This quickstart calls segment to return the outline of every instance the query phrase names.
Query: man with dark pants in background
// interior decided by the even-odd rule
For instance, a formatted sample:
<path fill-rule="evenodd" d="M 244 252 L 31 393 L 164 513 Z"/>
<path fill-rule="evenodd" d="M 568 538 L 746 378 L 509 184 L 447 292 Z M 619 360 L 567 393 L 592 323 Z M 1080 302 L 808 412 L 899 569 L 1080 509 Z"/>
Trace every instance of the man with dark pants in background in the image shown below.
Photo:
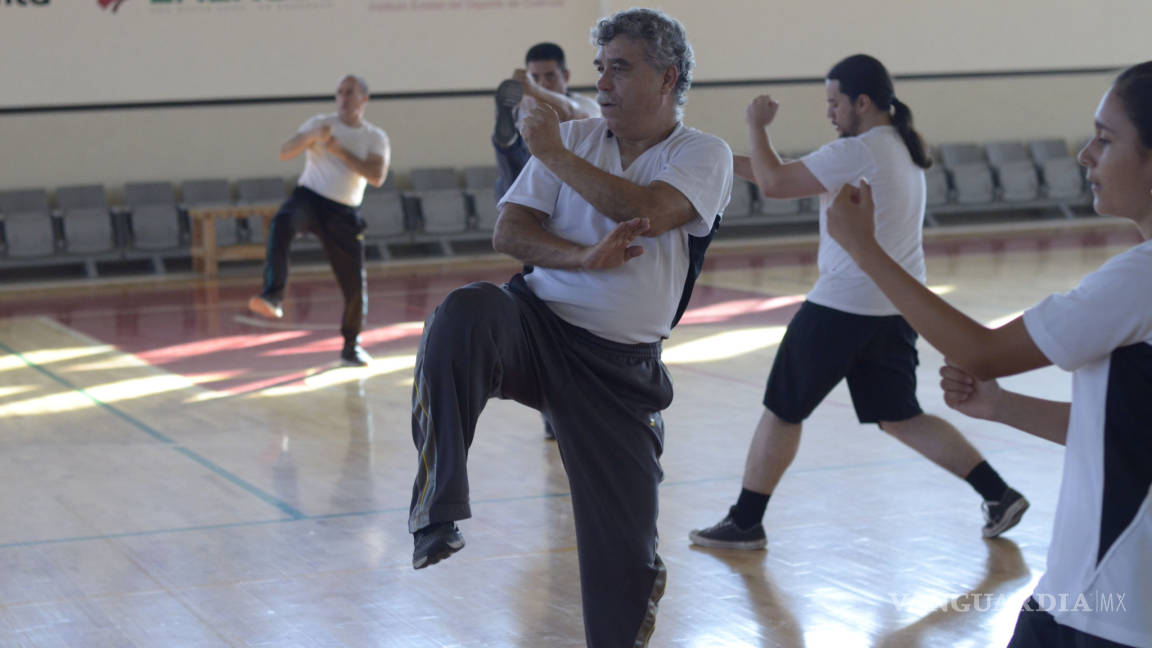
<path fill-rule="evenodd" d="M 341 80 L 336 93 L 337 112 L 312 116 L 280 149 L 280 160 L 287 161 L 306 151 L 305 167 L 292 194 L 274 217 L 268 237 L 263 291 L 248 303 L 250 311 L 276 320 L 283 316 L 282 304 L 288 275 L 288 253 L 291 242 L 298 233 L 312 232 L 321 242 L 345 298 L 340 330 L 345 341 L 339 358 L 343 365 L 365 366 L 371 359 L 358 343 L 367 308 L 362 233 L 365 225 L 358 213 L 366 185 L 382 186 L 388 170 L 390 151 L 388 139 L 384 131 L 362 118 L 370 95 L 366 82 L 358 76 L 348 75 Z"/>

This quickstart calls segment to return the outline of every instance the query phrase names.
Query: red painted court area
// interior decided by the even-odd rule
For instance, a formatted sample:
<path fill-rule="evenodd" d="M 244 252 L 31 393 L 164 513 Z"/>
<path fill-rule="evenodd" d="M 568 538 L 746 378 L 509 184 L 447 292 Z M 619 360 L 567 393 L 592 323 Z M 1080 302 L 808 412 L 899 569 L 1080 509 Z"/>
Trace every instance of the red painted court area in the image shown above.
<path fill-rule="evenodd" d="M 103 286 L 87 295 L 84 289 L 26 294 L 0 302 L 0 317 L 44 316 L 177 375 L 182 375 L 211 390 L 235 395 L 298 382 L 308 375 L 334 366 L 342 343 L 338 328 L 342 298 L 331 276 L 319 271 L 298 274 L 290 280 L 283 321 L 264 320 L 247 312 L 245 303 L 255 292 L 257 280 L 230 279 L 218 282 L 178 281 L 127 284 L 117 289 Z M 375 357 L 413 355 L 426 315 L 453 289 L 473 281 L 505 282 L 517 269 L 511 264 L 471 270 L 401 271 L 375 269 L 369 273 L 369 313 L 361 344 Z M 815 265 L 815 249 L 811 246 L 794 250 L 726 250 L 711 256 L 680 326 L 712 325 L 755 326 L 786 324 L 803 298 L 796 295 L 769 295 L 707 285 L 707 273 L 736 269 Z M 930 255 L 955 255 L 1027 249 L 1082 247 L 1130 242 L 1135 235 L 1122 231 L 1114 233 L 1092 232 L 975 240 L 929 242 L 926 247 Z"/>
<path fill-rule="evenodd" d="M 109 344 L 148 363 L 191 379 L 205 388 L 235 395 L 298 382 L 308 375 L 334 366 L 342 344 L 338 319 L 342 301 L 337 286 L 326 276 L 307 276 L 291 281 L 283 320 L 266 320 L 247 312 L 245 304 L 254 291 L 248 285 L 155 285 L 126 287 L 115 294 L 56 296 L 32 297 L 0 307 L 0 317 L 45 315 L 103 344 Z M 360 342 L 375 357 L 414 353 L 427 314 L 453 289 L 472 281 L 504 282 L 514 272 L 502 269 L 478 273 L 369 277 L 369 316 Z M 695 292 L 691 308 L 682 321 L 683 326 L 724 321 L 787 322 L 798 299 L 784 299 L 700 285 Z"/>

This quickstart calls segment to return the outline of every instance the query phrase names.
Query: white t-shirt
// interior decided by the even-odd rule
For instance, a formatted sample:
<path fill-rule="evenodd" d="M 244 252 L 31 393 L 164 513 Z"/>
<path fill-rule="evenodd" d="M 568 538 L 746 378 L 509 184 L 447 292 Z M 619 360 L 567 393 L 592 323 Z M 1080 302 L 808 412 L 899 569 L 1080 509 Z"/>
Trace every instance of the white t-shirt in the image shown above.
<path fill-rule="evenodd" d="M 1023 314 L 1025 326 L 1039 349 L 1056 365 L 1073 373 L 1073 392 L 1063 474 L 1046 571 L 1033 593 L 1042 607 L 1061 624 L 1126 645 L 1152 647 L 1152 462 L 1152 242 L 1146 242 L 1109 260 L 1068 293 L 1050 296 Z"/>
<path fill-rule="evenodd" d="M 530 288 L 562 319 L 604 338 L 623 343 L 651 343 L 668 336 L 689 270 L 688 236 L 706 236 L 730 199 L 732 180 L 732 154 L 725 141 L 679 124 L 669 137 L 646 151 L 623 170 L 616 137 L 611 137 L 604 119 L 585 119 L 561 123 L 561 133 L 565 147 L 602 170 L 645 187 L 659 180 L 674 187 L 690 201 L 698 215 L 693 221 L 655 237 L 638 237 L 633 243 L 644 247 L 644 253 L 614 269 L 594 271 L 567 270 L 538 267 L 525 278 Z M 557 236 L 582 245 L 591 245 L 601 240 L 619 224 L 604 215 L 533 157 L 500 202 L 518 204 L 547 213 L 546 228 Z"/>
<path fill-rule="evenodd" d="M 819 278 L 807 297 L 808 301 L 853 314 L 877 316 L 898 314 L 898 311 L 839 244 L 827 234 L 827 209 L 844 184 L 857 186 L 862 178 L 871 185 L 875 204 L 876 239 L 884 250 L 910 274 L 923 283 L 926 278 L 922 239 L 925 198 L 924 171 L 914 163 L 898 131 L 893 126 L 877 126 L 857 136 L 840 138 L 825 145 L 800 160 L 828 191 L 820 196 L 818 269 Z"/>
<path fill-rule="evenodd" d="M 586 114 L 588 118 L 596 118 L 601 117 L 601 107 L 593 98 L 574 92 L 569 92 L 566 96 L 575 103 L 580 111 Z M 522 99 L 518 107 L 516 123 L 517 130 L 521 129 L 524 118 L 531 109 L 536 106 L 538 102 L 532 97 L 525 95 Z"/>
<path fill-rule="evenodd" d="M 305 167 L 298 181 L 298 185 L 306 187 L 325 197 L 348 206 L 356 207 L 361 204 L 367 182 L 363 176 L 349 168 L 342 160 L 328 152 L 322 143 L 317 142 L 307 149 Z M 362 160 L 372 155 L 383 155 L 388 145 L 388 137 L 383 130 L 362 119 L 359 128 L 349 127 L 340 120 L 337 113 L 317 115 L 306 121 L 296 132 L 302 133 L 327 124 L 332 127 L 332 133 L 343 147 Z"/>

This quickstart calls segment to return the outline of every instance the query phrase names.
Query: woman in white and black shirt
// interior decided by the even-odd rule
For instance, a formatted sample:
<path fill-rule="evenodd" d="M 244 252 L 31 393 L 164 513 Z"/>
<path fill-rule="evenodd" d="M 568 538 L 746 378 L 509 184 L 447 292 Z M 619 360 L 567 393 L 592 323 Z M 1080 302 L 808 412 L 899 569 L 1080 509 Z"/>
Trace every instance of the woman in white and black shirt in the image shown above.
<path fill-rule="evenodd" d="M 1152 286 L 1152 60 L 1123 71 L 1103 98 L 1095 115 L 1095 136 L 1080 152 L 1098 213 L 1129 218 L 1139 227 L 1145 242 L 1109 260 L 1069 292 L 1050 296 L 1001 329 L 989 329 L 961 314 L 910 276 L 875 243 L 870 188 L 842 192 L 829 214 L 829 231 L 885 293 L 917 331 L 947 356 L 949 365 L 941 370 L 948 405 L 972 416 L 999 421 L 1068 447 L 1046 572 L 1021 612 L 1010 647 L 1152 646 Z M 993 379 L 1052 364 L 1074 373 L 1072 403 L 1057 403 L 1002 390 Z"/>

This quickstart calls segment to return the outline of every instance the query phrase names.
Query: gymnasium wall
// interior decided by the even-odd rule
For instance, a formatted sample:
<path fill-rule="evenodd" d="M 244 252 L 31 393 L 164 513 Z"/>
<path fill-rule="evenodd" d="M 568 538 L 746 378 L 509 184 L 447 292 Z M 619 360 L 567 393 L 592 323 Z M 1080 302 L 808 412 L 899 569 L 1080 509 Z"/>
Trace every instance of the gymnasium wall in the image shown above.
<path fill-rule="evenodd" d="M 540 39 L 556 40 L 567 49 L 575 86 L 590 86 L 595 79 L 586 32 L 598 16 L 633 4 L 611 0 L 0 0 L 0 46 L 9 56 L 0 73 L 0 188 L 98 182 L 116 186 L 131 180 L 180 180 L 205 176 L 293 175 L 303 162 L 279 163 L 278 145 L 309 115 L 333 109 L 330 94 L 342 73 L 353 70 L 366 76 L 374 94 L 367 118 L 388 130 L 393 146 L 393 167 L 402 174 L 412 166 L 489 164 L 492 114 L 491 88 L 521 62 L 524 48 Z M 781 150 L 808 150 L 834 136 L 824 115 L 822 75 L 840 57 L 860 50 L 876 54 L 898 75 L 897 94 L 913 108 L 919 128 L 933 142 L 1059 136 L 1075 141 L 1089 134 L 1092 112 L 1112 73 L 1103 71 L 1141 59 L 1152 4 L 1103 0 L 1092 4 L 1062 0 L 973 0 L 966 2 L 883 0 L 850 3 L 838 1 L 675 0 L 658 4 L 685 23 L 698 56 L 697 83 L 686 110 L 687 123 L 727 138 L 736 150 L 746 149 L 743 109 L 753 95 L 771 91 L 784 104 L 773 135 Z"/>

